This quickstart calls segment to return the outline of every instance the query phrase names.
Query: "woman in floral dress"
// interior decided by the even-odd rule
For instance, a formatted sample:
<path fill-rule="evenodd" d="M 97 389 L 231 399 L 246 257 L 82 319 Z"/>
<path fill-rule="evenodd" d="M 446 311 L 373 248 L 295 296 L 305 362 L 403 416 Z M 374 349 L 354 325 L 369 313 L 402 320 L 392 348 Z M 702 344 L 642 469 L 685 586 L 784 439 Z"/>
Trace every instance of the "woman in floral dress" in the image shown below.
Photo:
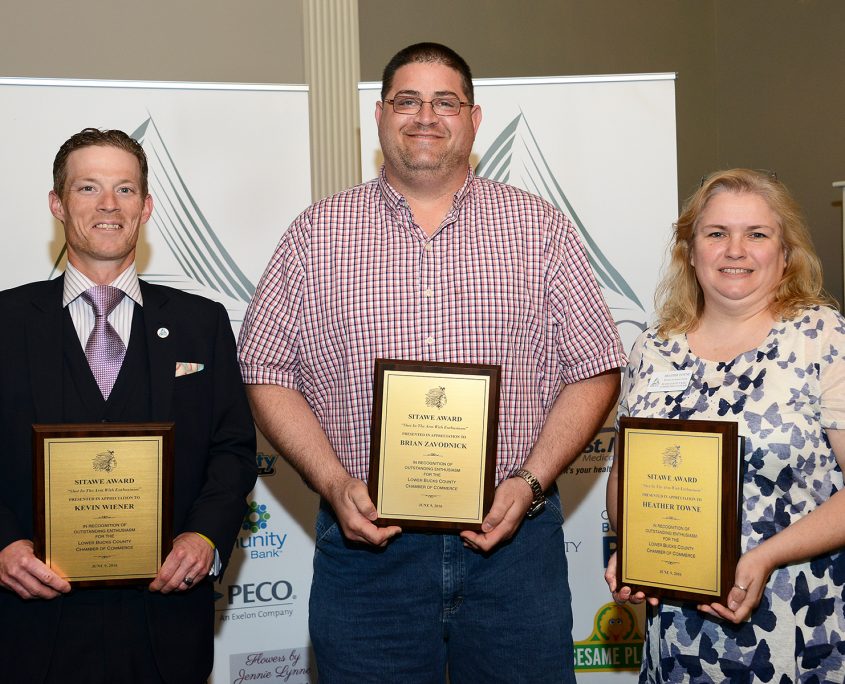
<path fill-rule="evenodd" d="M 619 416 L 737 421 L 745 446 L 740 558 L 727 604 L 696 605 L 652 598 L 616 584 L 614 558 L 605 577 L 616 601 L 650 602 L 641 682 L 845 683 L 845 499 L 842 470 L 845 463 L 845 321 L 822 291 L 821 269 L 799 209 L 783 184 L 769 174 L 741 168 L 712 174 L 688 202 L 675 227 L 669 269 L 658 291 L 657 325 L 640 335 L 633 347 L 623 381 Z M 683 390 L 649 391 L 649 380 L 674 371 L 690 371 L 689 383 Z M 617 474 L 615 464 L 608 485 L 608 512 L 613 525 L 616 519 Z"/>

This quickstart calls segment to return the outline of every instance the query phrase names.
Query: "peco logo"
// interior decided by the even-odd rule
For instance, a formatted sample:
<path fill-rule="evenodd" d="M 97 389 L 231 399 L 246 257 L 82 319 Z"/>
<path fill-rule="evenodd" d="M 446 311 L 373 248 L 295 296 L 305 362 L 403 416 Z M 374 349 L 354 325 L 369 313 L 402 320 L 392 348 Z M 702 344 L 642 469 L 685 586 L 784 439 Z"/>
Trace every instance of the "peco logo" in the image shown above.
<path fill-rule="evenodd" d="M 267 603 L 275 601 L 286 601 L 297 598 L 293 595 L 293 586 L 288 580 L 277 580 L 275 581 L 265 581 L 257 583 L 233 584 L 228 587 L 228 606 L 233 607 L 254 604 Z"/>
<path fill-rule="evenodd" d="M 219 621 L 233 621 L 270 618 L 290 617 L 293 613 L 293 602 L 297 599 L 292 583 L 286 580 L 268 580 L 254 583 L 232 584 L 228 586 L 226 595 L 227 606 L 222 610 Z"/>

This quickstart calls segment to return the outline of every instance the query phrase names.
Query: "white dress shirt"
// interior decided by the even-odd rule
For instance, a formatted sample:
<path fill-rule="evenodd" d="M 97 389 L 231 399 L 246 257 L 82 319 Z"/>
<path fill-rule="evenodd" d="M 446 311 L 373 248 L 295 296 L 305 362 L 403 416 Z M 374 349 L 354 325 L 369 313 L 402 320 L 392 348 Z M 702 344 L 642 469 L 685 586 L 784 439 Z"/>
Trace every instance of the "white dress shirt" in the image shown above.
<path fill-rule="evenodd" d="M 85 348 L 95 323 L 94 308 L 80 295 L 88 289 L 97 285 L 68 262 L 65 272 L 63 296 L 63 306 L 67 306 L 83 350 Z M 131 331 L 135 302 L 143 307 L 143 302 L 135 263 L 133 262 L 113 281 L 108 284 L 123 291 L 126 295 L 108 317 L 108 321 L 115 330 L 127 348 Z"/>

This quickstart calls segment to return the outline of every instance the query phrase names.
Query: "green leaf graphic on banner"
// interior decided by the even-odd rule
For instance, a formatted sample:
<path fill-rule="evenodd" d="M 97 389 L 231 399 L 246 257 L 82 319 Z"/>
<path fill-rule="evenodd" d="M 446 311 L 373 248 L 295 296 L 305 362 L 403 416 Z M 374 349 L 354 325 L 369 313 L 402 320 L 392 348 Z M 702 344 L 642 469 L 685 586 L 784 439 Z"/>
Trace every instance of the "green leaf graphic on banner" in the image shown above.
<path fill-rule="evenodd" d="M 154 219 L 164 240 L 187 277 L 233 299 L 248 302 L 254 292 L 254 287 L 225 248 L 208 222 L 190 192 L 151 116 L 130 135 L 143 144 L 149 160 L 149 180 L 151 192 L 156 198 L 156 211 Z M 169 280 L 170 276 L 162 274 L 143 274 L 149 281 L 158 282 Z"/>
<path fill-rule="evenodd" d="M 590 263 L 601 286 L 622 296 L 644 312 L 644 307 L 628 283 L 603 253 L 584 225 L 554 176 L 524 115 L 521 111 L 502 131 L 483 155 L 476 169 L 478 175 L 497 181 L 514 183 L 545 199 L 567 215 L 576 226 L 584 242 Z M 515 144 L 521 145 L 523 154 L 515 155 Z"/>
<path fill-rule="evenodd" d="M 151 194 L 155 197 L 155 211 L 150 222 L 157 226 L 161 235 L 182 273 L 139 273 L 148 282 L 168 285 L 188 291 L 208 288 L 237 302 L 248 304 L 255 289 L 224 246 L 200 209 L 182 177 L 153 120 L 150 116 L 130 134 L 143 145 L 148 159 L 148 180 Z M 60 267 L 67 250 L 66 243 L 56 258 L 49 279 L 60 275 Z M 230 301 L 226 307 L 234 321 Z"/>

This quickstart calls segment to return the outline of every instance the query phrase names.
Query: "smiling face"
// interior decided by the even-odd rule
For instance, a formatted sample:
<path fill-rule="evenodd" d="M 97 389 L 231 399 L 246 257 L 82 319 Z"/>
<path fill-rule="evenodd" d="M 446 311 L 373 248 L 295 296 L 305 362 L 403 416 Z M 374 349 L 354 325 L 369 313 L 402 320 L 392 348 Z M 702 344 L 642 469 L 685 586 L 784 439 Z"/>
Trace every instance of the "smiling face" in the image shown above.
<path fill-rule="evenodd" d="M 772 301 L 785 269 L 786 261 L 778 218 L 763 198 L 755 194 L 744 192 L 737 193 L 724 191 L 713 196 L 702 211 L 694 232 L 691 261 L 704 296 L 705 308 L 714 307 L 735 313 L 753 313 L 768 307 Z"/>
<path fill-rule="evenodd" d="M 387 177 L 390 182 L 400 186 L 412 187 L 417 183 L 437 182 L 447 188 L 462 184 L 466 174 L 476 131 L 481 120 L 481 112 L 479 106 L 463 107 L 457 116 L 437 116 L 430 105 L 425 103 L 417 114 L 397 114 L 389 103 L 377 102 L 376 117 Z M 425 101 L 438 97 L 456 97 L 463 102 L 467 101 L 459 72 L 445 65 L 434 62 L 418 63 L 414 62 L 401 67 L 395 72 L 387 100 L 403 95 L 415 96 Z"/>
<path fill-rule="evenodd" d="M 137 158 L 128 152 L 112 146 L 88 146 L 74 151 L 67 157 L 67 175 L 61 198 L 54 190 L 49 193 L 50 211 L 64 226 L 69 262 L 89 278 L 102 285 L 110 282 L 131 264 L 134 259 L 140 228 L 149 218 L 152 212 L 152 196 L 142 196 L 140 166 Z"/>

